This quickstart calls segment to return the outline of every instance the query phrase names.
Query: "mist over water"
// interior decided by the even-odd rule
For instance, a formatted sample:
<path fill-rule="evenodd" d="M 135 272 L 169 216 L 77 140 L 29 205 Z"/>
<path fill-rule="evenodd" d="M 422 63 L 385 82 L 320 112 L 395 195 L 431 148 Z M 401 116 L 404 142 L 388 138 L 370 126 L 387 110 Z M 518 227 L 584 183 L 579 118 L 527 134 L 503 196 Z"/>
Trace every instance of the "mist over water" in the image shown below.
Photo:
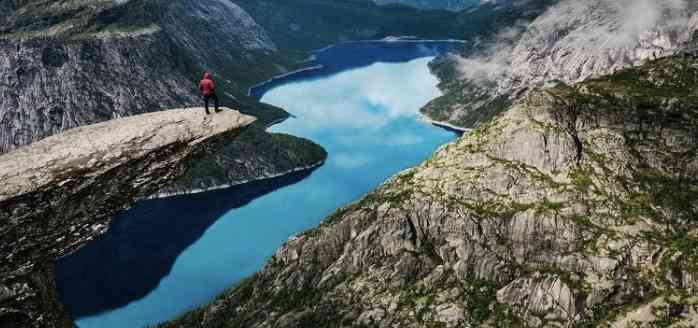
<path fill-rule="evenodd" d="M 70 313 L 83 313 L 77 323 L 82 328 L 143 327 L 174 318 L 190 309 L 206 304 L 219 294 L 260 269 L 279 247 L 292 236 L 314 227 L 335 210 L 359 199 L 398 172 L 418 164 L 429 157 L 440 146 L 456 138 L 455 134 L 418 120 L 418 109 L 439 95 L 438 81 L 429 71 L 428 64 L 434 56 L 425 57 L 415 44 L 413 57 L 400 62 L 378 62 L 328 75 L 287 81 L 266 92 L 261 101 L 288 109 L 295 117 L 273 127 L 272 131 L 308 138 L 322 145 L 330 153 L 327 163 L 313 172 L 204 194 L 143 202 L 120 217 L 108 234 L 58 265 L 59 287 Z M 102 311 L 91 305 L 105 297 L 121 298 L 113 302 L 106 302 Z M 144 243 L 149 234 L 158 234 L 157 242 Z M 148 281 L 140 281 L 144 271 L 153 272 Z M 143 287 L 131 288 L 127 296 L 119 291 L 132 285 Z M 101 268 L 85 275 L 86 268 Z M 177 237 L 176 241 L 168 240 L 169 233 Z M 77 289 L 81 294 L 70 294 Z"/>

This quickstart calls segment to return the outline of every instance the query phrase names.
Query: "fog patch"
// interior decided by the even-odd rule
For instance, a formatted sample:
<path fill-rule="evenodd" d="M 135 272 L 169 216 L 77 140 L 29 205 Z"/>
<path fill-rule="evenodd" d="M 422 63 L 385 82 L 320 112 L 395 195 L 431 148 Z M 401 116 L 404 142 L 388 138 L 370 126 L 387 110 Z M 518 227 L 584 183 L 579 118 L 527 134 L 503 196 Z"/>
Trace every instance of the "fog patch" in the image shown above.
<path fill-rule="evenodd" d="M 468 57 L 455 56 L 451 58 L 456 64 L 462 79 L 483 83 L 492 82 L 506 78 L 515 69 L 512 65 L 514 51 L 521 42 L 526 43 L 522 49 L 530 49 L 531 53 L 545 54 L 548 48 L 556 47 L 558 43 L 564 42 L 565 47 L 573 51 L 572 55 L 588 51 L 601 54 L 617 49 L 635 48 L 648 40 L 652 40 L 658 30 L 683 33 L 687 27 L 691 16 L 689 1 L 685 0 L 566 0 L 549 9 L 537 18 L 533 24 L 526 22 L 518 22 L 513 26 L 501 30 L 489 44 L 483 46 L 479 40 L 474 41 L 474 46 L 484 49 Z"/>
<path fill-rule="evenodd" d="M 451 60 L 455 61 L 459 73 L 462 79 L 471 80 L 482 83 L 496 80 L 509 75 L 511 71 L 510 55 L 521 36 L 524 33 L 529 22 L 519 21 L 514 26 L 503 28 L 497 33 L 492 41 L 482 46 L 480 40 L 476 40 L 475 44 L 484 48 L 477 56 L 465 57 L 458 55 L 452 55 Z"/>

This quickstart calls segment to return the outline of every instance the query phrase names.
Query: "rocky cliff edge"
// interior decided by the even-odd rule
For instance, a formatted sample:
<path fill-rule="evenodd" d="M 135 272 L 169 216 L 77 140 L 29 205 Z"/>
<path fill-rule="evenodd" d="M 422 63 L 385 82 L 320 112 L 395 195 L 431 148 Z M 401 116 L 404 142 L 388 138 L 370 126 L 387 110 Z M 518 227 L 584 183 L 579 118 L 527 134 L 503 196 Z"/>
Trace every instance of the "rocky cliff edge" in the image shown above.
<path fill-rule="evenodd" d="M 107 230 L 112 217 L 138 200 L 155 192 L 186 171 L 191 162 L 207 147 L 232 137 L 254 122 L 255 118 L 230 110 L 207 116 L 202 108 L 170 110 L 126 118 L 74 129 L 0 156 L 0 266 L 0 327 L 73 327 L 71 320 L 66 316 L 56 298 L 53 271 L 54 258 L 70 253 Z"/>

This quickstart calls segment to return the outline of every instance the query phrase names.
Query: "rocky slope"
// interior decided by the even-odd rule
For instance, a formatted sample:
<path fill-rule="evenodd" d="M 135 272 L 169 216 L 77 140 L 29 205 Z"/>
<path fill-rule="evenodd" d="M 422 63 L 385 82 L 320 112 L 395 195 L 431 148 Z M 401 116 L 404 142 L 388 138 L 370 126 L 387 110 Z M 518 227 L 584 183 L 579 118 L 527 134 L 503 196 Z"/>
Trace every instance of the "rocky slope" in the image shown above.
<path fill-rule="evenodd" d="M 111 1 L 33 1 L 3 2 L 9 9 L 0 16 L 0 153 L 75 127 L 162 109 L 195 105 L 200 102 L 196 84 L 203 70 L 215 71 L 223 104 L 234 104 L 236 109 L 258 116 L 262 122 L 246 132 L 244 137 L 210 151 L 211 172 L 195 171 L 205 175 L 197 178 L 196 188 L 203 187 L 209 187 L 273 175 L 321 162 L 325 155 L 318 145 L 302 139 L 264 133 L 265 124 L 287 117 L 287 113 L 280 109 L 260 104 L 246 97 L 248 87 L 272 76 L 296 68 L 295 55 L 280 51 L 261 27 L 241 8 L 229 1 L 219 0 L 194 1 L 190 0 L 167 1 L 153 0 Z M 258 144 L 267 145 L 252 156 L 249 150 Z M 227 164 L 242 163 L 249 169 L 242 171 Z M 182 182 L 178 184 L 179 191 L 196 187 Z"/>
<path fill-rule="evenodd" d="M 308 170 L 324 164 L 328 154 L 321 146 L 311 141 L 284 134 L 274 133 L 267 133 L 258 128 L 251 128 L 235 139 L 223 144 L 217 144 L 206 149 L 206 160 L 195 162 L 185 174 L 153 195 L 159 197 L 184 194 L 222 188 L 264 178 L 274 177 L 293 172 Z"/>
<path fill-rule="evenodd" d="M 104 232 L 115 214 L 163 187 L 182 174 L 194 161 L 199 160 L 206 147 L 229 140 L 238 135 L 256 119 L 230 110 L 205 117 L 200 108 L 171 110 L 135 116 L 74 129 L 0 156 L 0 241 L 0 327 L 74 327 L 57 300 L 53 272 L 54 260 L 75 250 Z"/>
<path fill-rule="evenodd" d="M 402 173 L 359 202 L 337 212 L 317 228 L 288 243 L 276 253 L 265 269 L 209 305 L 164 327 L 648 327 L 693 327 L 698 321 L 698 256 L 698 93 L 698 56 L 687 55 L 670 57 L 570 87 L 563 84 L 529 94 L 526 99 L 492 121 L 442 149 L 430 160 L 418 167 Z"/>
<path fill-rule="evenodd" d="M 446 95 L 426 107 L 423 112 L 435 120 L 448 122 L 455 125 L 470 127 L 486 121 L 531 90 L 543 86 L 546 82 L 557 80 L 572 83 L 611 73 L 623 68 L 639 65 L 646 61 L 670 55 L 687 48 L 698 27 L 698 4 L 688 1 L 627 1 L 603 0 L 583 1 L 561 0 L 529 24 L 521 25 L 513 24 L 503 29 L 487 42 L 479 45 L 479 51 L 472 51 L 461 57 L 443 59 L 435 68 L 445 82 L 441 85 Z"/>
<path fill-rule="evenodd" d="M 1 29 L 5 31 L 0 39 L 0 70 L 4 80 L 0 87 L 0 153 L 70 128 L 129 115 L 199 103 L 195 80 L 203 69 L 223 70 L 222 66 L 238 64 L 234 59 L 227 56 L 201 56 L 206 49 L 221 50 L 209 45 L 218 44 L 239 50 L 239 56 L 246 56 L 245 51 L 273 51 L 275 45 L 265 38 L 262 30 L 249 25 L 250 18 L 238 7 L 215 0 L 201 2 L 185 1 L 162 3 L 157 1 L 137 0 L 123 3 L 108 1 L 85 1 L 53 2 L 49 5 L 37 0 L 25 2 Z M 210 11 L 227 18 L 227 24 L 211 24 L 218 16 L 200 14 L 207 4 Z M 171 20 L 191 23 L 189 30 Z M 218 35 L 230 35 L 224 42 L 213 38 Z M 207 28 L 206 35 L 191 30 Z M 200 43 L 191 44 L 192 33 Z M 237 25 L 246 26 L 246 30 L 241 30 Z M 257 75 L 245 79 L 263 78 Z M 284 115 L 277 112 L 276 120 Z M 254 64 L 248 61 L 239 65 Z M 224 89 L 231 94 L 232 88 Z M 222 75 L 230 79 L 237 77 Z"/>
<path fill-rule="evenodd" d="M 132 38 L 114 38 L 72 43 L 49 40 L 12 41 L 2 40 L 0 48 L 0 71 L 4 79 L 0 92 L 0 150 L 4 152 L 68 129 L 83 125 L 184 104 L 194 104 L 197 100 L 191 81 L 176 68 L 176 51 L 159 32 L 143 34 Z"/>

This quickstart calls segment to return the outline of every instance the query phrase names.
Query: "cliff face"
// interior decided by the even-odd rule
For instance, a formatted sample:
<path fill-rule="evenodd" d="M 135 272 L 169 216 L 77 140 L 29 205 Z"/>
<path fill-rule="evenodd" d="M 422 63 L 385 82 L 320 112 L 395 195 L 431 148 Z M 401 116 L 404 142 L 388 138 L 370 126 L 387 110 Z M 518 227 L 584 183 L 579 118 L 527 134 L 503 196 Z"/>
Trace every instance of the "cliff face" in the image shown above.
<path fill-rule="evenodd" d="M 0 156 L 0 241 L 0 324 L 4 327 L 73 327 L 72 323 L 63 311 L 56 297 L 53 273 L 53 262 L 56 258 L 70 253 L 107 230 L 114 215 L 141 199 L 150 195 L 180 176 L 190 167 L 194 159 L 199 160 L 205 148 L 235 137 L 256 119 L 230 110 L 206 117 L 200 108 L 173 110 L 141 115 L 73 129 Z"/>
<path fill-rule="evenodd" d="M 317 145 L 304 139 L 265 133 L 263 128 L 270 122 L 285 118 L 287 114 L 281 109 L 264 105 L 246 97 L 248 87 L 272 76 L 300 66 L 295 57 L 279 50 L 266 33 L 243 9 L 229 1 L 219 0 L 192 1 L 134 0 L 123 2 L 93 0 L 53 2 L 33 0 L 20 2 L 2 2 L 10 7 L 0 17 L 0 154 L 71 128 L 127 116 L 171 108 L 192 106 L 200 103 L 197 87 L 198 80 L 205 69 L 216 74 L 219 96 L 223 104 L 235 104 L 239 110 L 259 117 L 262 122 L 247 130 L 242 138 L 206 150 L 211 164 L 192 169 L 198 175 L 185 178 L 169 191 L 181 193 L 201 188 L 208 188 L 280 174 L 289 170 L 322 162 L 327 154 Z"/>
<path fill-rule="evenodd" d="M 465 127 L 470 127 L 485 122 L 514 102 L 522 98 L 531 90 L 544 86 L 547 82 L 556 80 L 572 83 L 612 73 L 621 69 L 639 65 L 646 61 L 672 55 L 690 47 L 698 25 L 697 5 L 693 2 L 677 1 L 619 1 L 599 0 L 579 2 L 563 0 L 552 6 L 544 13 L 526 25 L 514 24 L 504 28 L 486 44 L 479 45 L 480 51 L 471 52 L 461 57 L 447 58 L 435 69 L 444 79 L 443 88 L 446 95 L 426 107 L 423 112 L 434 119 Z"/>
<path fill-rule="evenodd" d="M 698 27 L 698 5 L 680 1 L 656 1 L 651 5 L 643 5 L 644 0 L 624 6 L 624 2 L 597 0 L 580 3 L 573 1 L 564 1 L 550 9 L 531 24 L 511 54 L 511 75 L 507 81 L 500 82 L 500 93 L 516 94 L 523 89 L 539 86 L 548 81 L 559 80 L 568 83 L 580 82 L 589 78 L 609 74 L 624 68 L 640 65 L 645 61 L 665 57 L 685 48 Z"/>
<path fill-rule="evenodd" d="M 177 63 L 177 51 L 160 31 L 148 30 L 137 36 L 92 39 L 78 42 L 63 42 L 55 40 L 40 40 L 20 41 L 0 40 L 0 73 L 4 80 L 0 89 L 0 153 L 41 139 L 53 134 L 78 126 L 185 104 L 194 104 L 197 100 L 195 90 L 187 76 L 180 71 L 181 63 Z"/>
<path fill-rule="evenodd" d="M 6 32 L 0 40 L 0 71 L 4 80 L 0 86 L 0 153 L 70 128 L 130 115 L 180 106 L 190 106 L 199 102 L 195 80 L 199 75 L 199 69 L 222 69 L 226 65 L 238 64 L 245 51 L 275 51 L 274 46 L 246 13 L 236 6 L 216 0 L 169 2 L 165 4 L 156 1 L 136 0 L 118 5 L 112 1 L 70 2 L 63 7 L 45 8 L 36 1 L 29 1 L 3 26 Z M 251 76 L 259 81 L 266 77 Z M 55 23 L 41 26 L 44 21 Z M 239 53 L 236 58 L 229 53 Z M 223 99 L 231 99 L 222 93 Z"/>
<path fill-rule="evenodd" d="M 194 163 L 186 173 L 171 184 L 160 190 L 155 196 L 164 196 L 184 194 L 220 188 L 243 183 L 267 177 L 274 177 L 296 171 L 307 170 L 323 164 L 328 156 L 327 152 L 319 145 L 311 141 L 284 134 L 267 133 L 257 128 L 251 128 L 230 142 L 217 144 L 206 149 L 206 160 Z"/>
<path fill-rule="evenodd" d="M 438 152 L 429 162 L 400 174 L 357 203 L 335 213 L 319 227 L 284 245 L 262 271 L 205 308 L 189 314 L 168 326 L 237 327 L 336 327 L 341 326 L 398 327 L 669 327 L 694 326 L 698 321 L 698 304 L 694 296 L 698 287 L 698 221 L 698 109 L 698 57 L 680 56 L 663 59 L 571 87 L 560 85 L 530 94 L 525 101 Z"/>

